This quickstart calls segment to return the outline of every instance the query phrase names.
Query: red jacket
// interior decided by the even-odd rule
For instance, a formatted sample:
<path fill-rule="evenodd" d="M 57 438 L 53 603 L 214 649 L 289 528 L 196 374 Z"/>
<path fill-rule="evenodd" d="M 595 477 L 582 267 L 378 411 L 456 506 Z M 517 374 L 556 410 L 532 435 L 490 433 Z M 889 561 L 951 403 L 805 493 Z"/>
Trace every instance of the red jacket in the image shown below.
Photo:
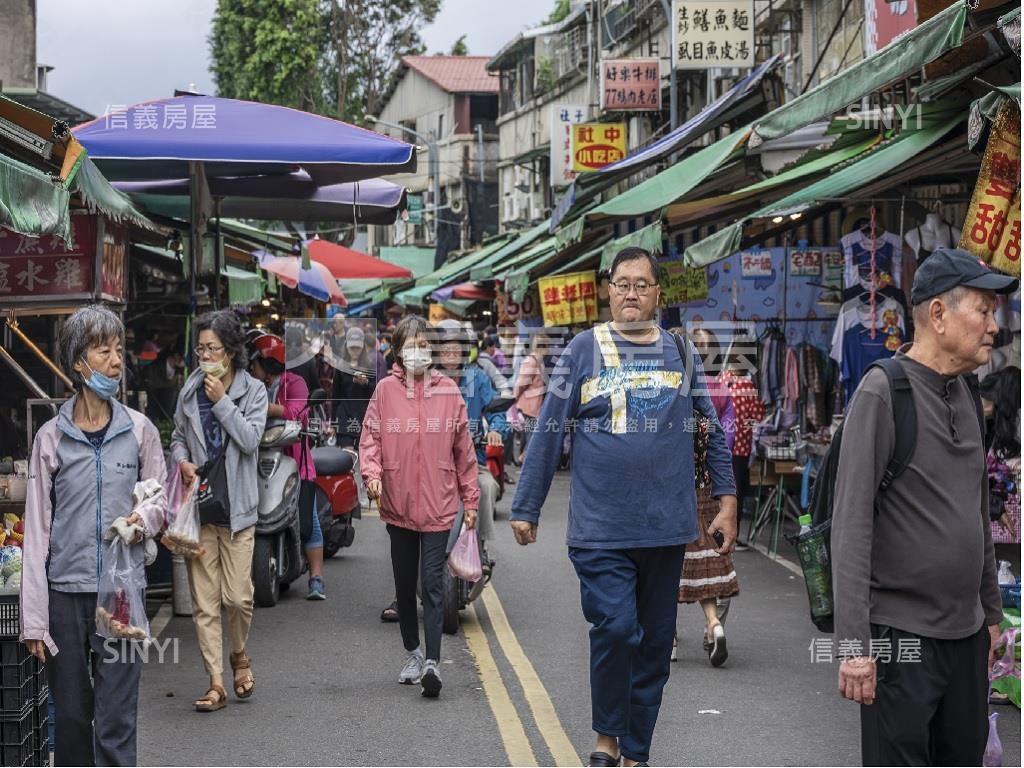
<path fill-rule="evenodd" d="M 460 499 L 465 508 L 477 509 L 479 504 L 478 469 L 476 454 L 469 432 L 466 405 L 458 386 L 446 376 L 433 369 L 424 380 L 408 382 L 404 369 L 395 364 L 392 374 L 379 382 L 367 408 L 359 447 L 361 472 L 365 482 L 378 479 L 382 482 L 381 518 L 386 523 L 421 532 L 438 532 L 451 529 Z"/>
<path fill-rule="evenodd" d="M 308 413 L 307 408 L 309 396 L 308 386 L 302 377 L 289 371 L 281 373 L 280 385 L 277 392 L 276 403 L 284 407 L 284 419 L 301 421 L 305 429 L 308 424 Z M 300 480 L 316 480 L 316 473 L 308 440 L 304 437 L 299 442 L 283 448 L 283 452 L 295 460 L 298 465 Z"/>

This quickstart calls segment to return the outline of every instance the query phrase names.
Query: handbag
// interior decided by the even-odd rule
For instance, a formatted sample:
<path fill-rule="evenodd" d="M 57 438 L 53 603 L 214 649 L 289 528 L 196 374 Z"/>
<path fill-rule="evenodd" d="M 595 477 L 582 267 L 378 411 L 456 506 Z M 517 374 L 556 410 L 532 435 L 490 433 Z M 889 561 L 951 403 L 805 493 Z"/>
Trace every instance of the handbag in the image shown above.
<path fill-rule="evenodd" d="M 217 458 L 204 464 L 199 470 L 199 483 L 196 494 L 196 501 L 201 525 L 214 524 L 220 525 L 230 524 L 230 506 L 226 474 L 226 454 L 227 444 L 225 443 Z"/>

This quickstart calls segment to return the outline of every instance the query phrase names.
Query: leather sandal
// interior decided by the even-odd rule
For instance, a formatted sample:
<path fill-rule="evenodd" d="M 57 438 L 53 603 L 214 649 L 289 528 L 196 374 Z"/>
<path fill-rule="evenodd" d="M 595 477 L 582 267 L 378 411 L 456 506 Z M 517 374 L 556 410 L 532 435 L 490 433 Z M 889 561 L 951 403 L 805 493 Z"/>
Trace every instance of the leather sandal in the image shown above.
<path fill-rule="evenodd" d="M 226 705 L 227 697 L 226 692 L 222 686 L 218 685 L 212 685 L 205 695 L 195 701 L 195 710 L 198 712 L 211 712 L 223 709 Z"/>
<path fill-rule="evenodd" d="M 589 754 L 588 766 L 598 766 L 608 768 L 619 766 L 621 761 L 621 757 L 614 757 L 603 751 L 596 751 Z"/>
<path fill-rule="evenodd" d="M 242 699 L 247 699 L 253 694 L 254 690 L 255 680 L 251 672 L 251 660 L 244 651 L 236 653 L 232 652 L 230 658 L 231 667 L 234 673 L 234 691 L 237 698 Z M 244 672 L 244 675 L 239 675 L 239 672 Z"/>

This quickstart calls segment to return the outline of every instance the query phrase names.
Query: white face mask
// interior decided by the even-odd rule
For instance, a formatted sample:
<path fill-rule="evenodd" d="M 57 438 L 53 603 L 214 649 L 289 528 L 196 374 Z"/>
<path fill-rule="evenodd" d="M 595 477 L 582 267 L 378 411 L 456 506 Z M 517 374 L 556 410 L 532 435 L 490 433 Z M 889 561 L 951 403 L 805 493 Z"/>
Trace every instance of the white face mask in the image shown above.
<path fill-rule="evenodd" d="M 426 370 L 431 365 L 431 352 L 429 348 L 423 348 L 412 346 L 404 346 L 401 355 L 403 365 L 406 370 L 414 374 L 420 373 Z"/>

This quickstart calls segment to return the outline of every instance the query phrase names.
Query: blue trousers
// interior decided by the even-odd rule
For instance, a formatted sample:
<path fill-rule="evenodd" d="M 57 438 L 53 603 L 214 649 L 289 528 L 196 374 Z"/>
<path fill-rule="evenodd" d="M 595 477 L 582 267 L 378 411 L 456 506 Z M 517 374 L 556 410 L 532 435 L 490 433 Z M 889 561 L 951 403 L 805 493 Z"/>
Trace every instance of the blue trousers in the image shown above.
<path fill-rule="evenodd" d="M 664 687 L 669 677 L 672 642 L 675 631 L 678 587 L 683 561 L 684 545 L 666 547 L 617 550 L 569 548 L 569 555 L 580 581 L 582 610 L 590 625 L 592 718 L 594 731 L 602 735 L 618 737 L 621 754 L 631 760 L 647 762 Z"/>

